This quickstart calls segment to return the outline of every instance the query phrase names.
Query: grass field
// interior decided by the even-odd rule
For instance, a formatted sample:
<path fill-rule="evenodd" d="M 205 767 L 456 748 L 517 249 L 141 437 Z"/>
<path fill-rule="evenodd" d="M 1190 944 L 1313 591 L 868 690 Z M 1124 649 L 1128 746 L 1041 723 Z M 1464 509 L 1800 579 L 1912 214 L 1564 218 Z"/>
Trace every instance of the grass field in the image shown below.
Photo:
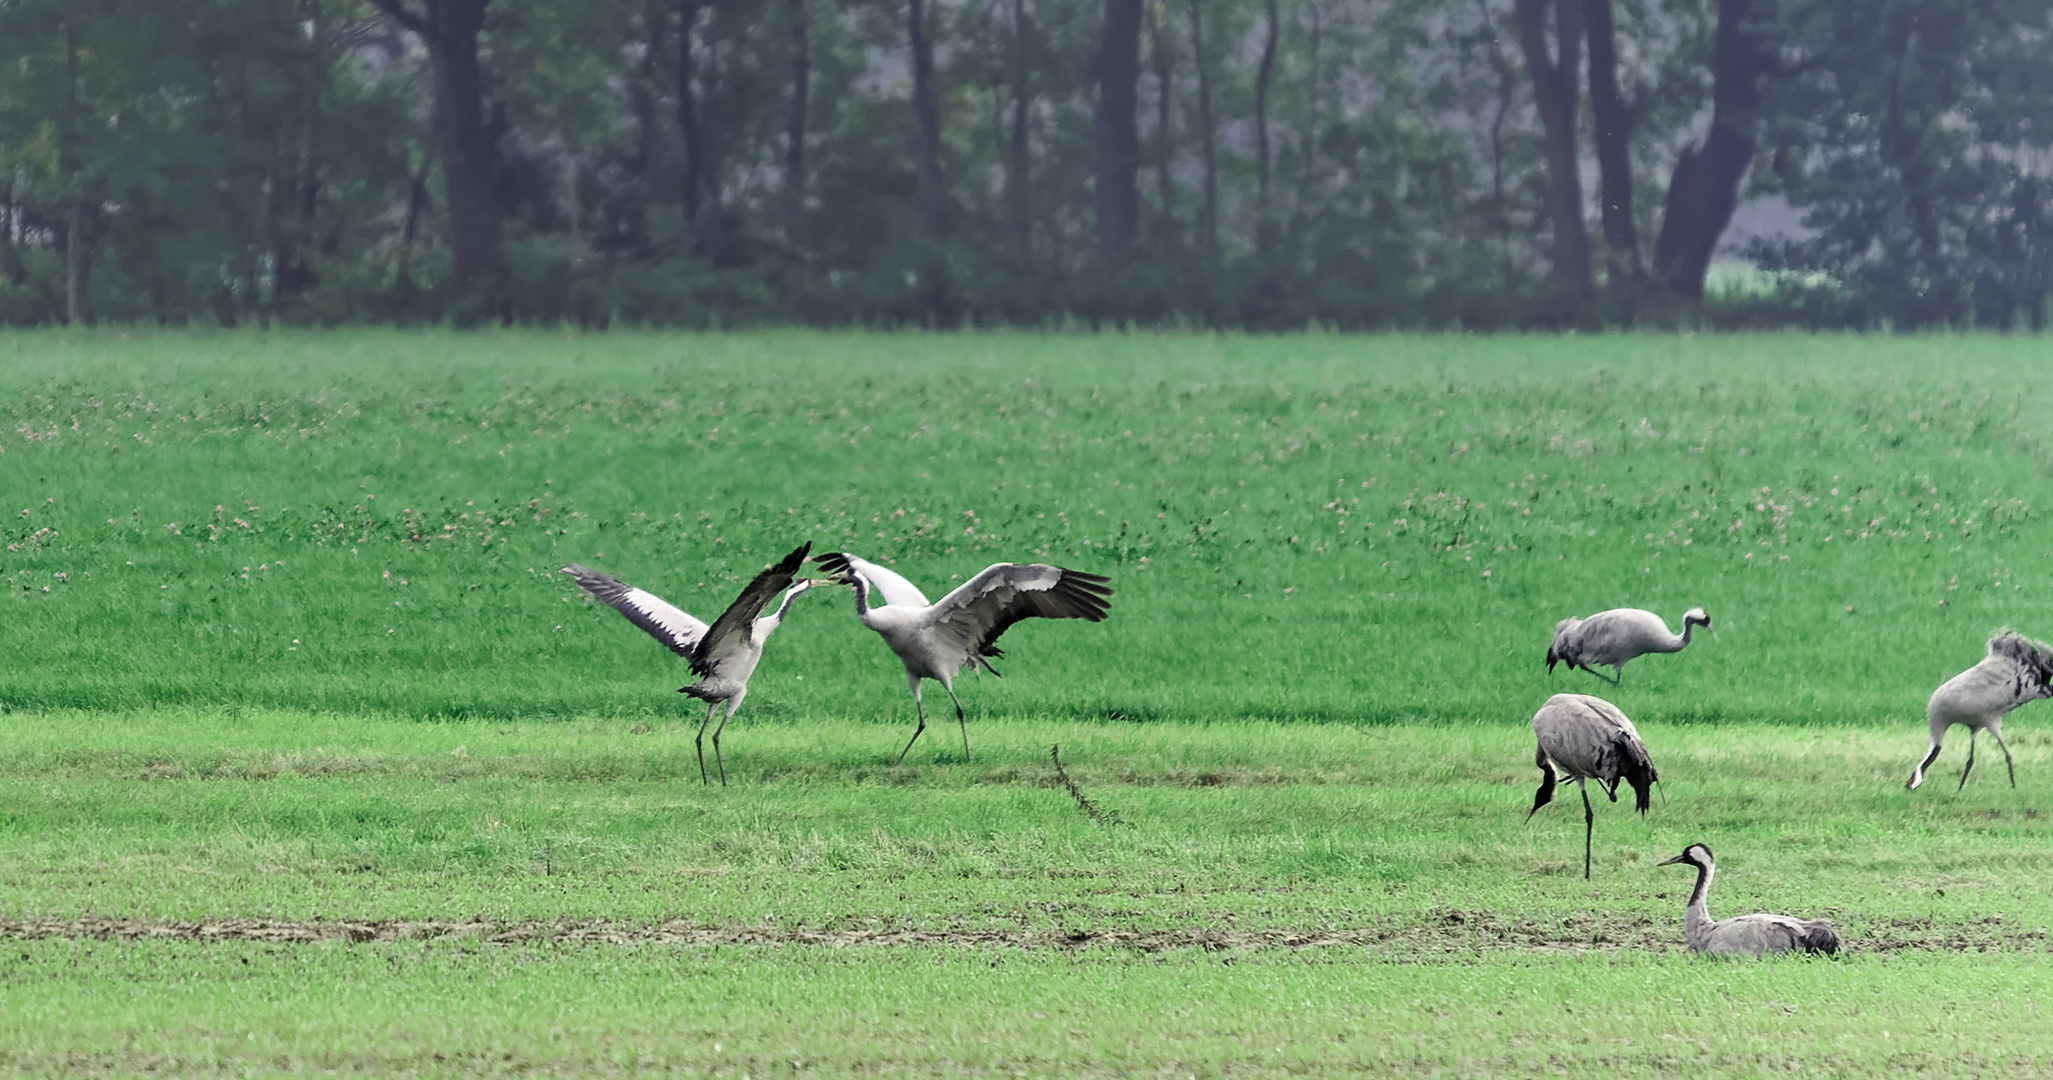
<path fill-rule="evenodd" d="M 1961 734 L 1916 794 L 1901 785 L 1923 748 L 1922 702 L 2003 624 L 2047 636 L 2052 341 L 2029 338 L 1447 338 L 786 334 L 712 336 L 370 333 L 318 335 L 15 335 L 0 341 L 0 512 L 7 514 L 0 739 L 0 1071 L 45 1075 L 185 1074 L 1254 1075 L 1576 1073 L 2041 1075 L 2053 1067 L 2048 1007 L 2053 741 L 2034 706 L 2013 716 L 2014 791 L 1991 745 L 1960 792 Z M 1024 623 L 1007 633 L 1003 678 L 962 680 L 974 760 L 943 724 L 895 766 L 912 718 L 899 667 L 834 589 L 800 599 L 724 740 L 731 787 L 699 783 L 685 666 L 554 571 L 581 560 L 710 615 L 760 566 L 805 540 L 887 562 L 933 591 L 998 559 L 1044 560 L 1110 574 L 1119 592 L 1107 623 Z M 1529 822 L 1532 711 L 1563 688 L 1603 694 L 1637 721 L 1664 779 L 1648 817 L 1599 803 L 1594 881 L 1582 882 L 1574 794 Z M 1700 839 L 1721 857 L 1713 909 L 1832 917 L 1850 946 L 1838 962 L 1698 963 L 1680 951 L 1684 869 L 1653 865 Z M 1710 610 L 1720 637 L 1630 665 L 1620 688 L 1540 663 L 1555 619 L 1617 605 Z M 1068 775 L 1111 820 L 1086 817 L 1048 760 L 1057 743 Z"/>

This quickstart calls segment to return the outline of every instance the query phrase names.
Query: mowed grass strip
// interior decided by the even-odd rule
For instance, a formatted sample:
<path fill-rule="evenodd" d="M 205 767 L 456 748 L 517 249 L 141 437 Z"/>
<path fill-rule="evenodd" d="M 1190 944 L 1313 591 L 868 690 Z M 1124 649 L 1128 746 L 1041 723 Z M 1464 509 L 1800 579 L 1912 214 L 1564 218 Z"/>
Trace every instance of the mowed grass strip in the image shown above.
<path fill-rule="evenodd" d="M 785 936 L 840 931 L 1042 935 L 1176 932 L 1357 933 L 1362 942 L 1422 930 L 1429 945 L 1638 947 L 1677 940 L 1690 873 L 1653 864 L 1702 839 L 1721 856 L 1714 911 L 1786 910 L 1834 919 L 1855 949 L 2044 948 L 2053 917 L 2044 826 L 2053 810 L 2053 738 L 2024 729 L 2012 740 L 2022 783 L 2013 791 L 1986 759 L 1965 791 L 1952 792 L 1958 748 L 1924 791 L 1904 792 L 1900 779 L 1921 748 L 1917 730 L 1642 723 L 1664 783 L 1645 820 L 1598 794 L 1595 880 L 1580 880 L 1581 810 L 1572 788 L 1526 823 L 1536 781 L 1530 733 L 1508 725 L 1118 724 L 1009 718 L 978 727 L 983 757 L 965 765 L 953 750 L 894 767 L 897 728 L 850 722 L 736 724 L 728 739 L 733 786 L 699 781 L 689 724 L 455 724 L 263 714 L 54 715 L 13 727 L 0 746 L 0 911 L 19 921 L 92 919 L 552 923 L 560 920 Z M 1110 828 L 1087 818 L 1057 781 L 1045 748 L 1060 741 L 1070 778 L 1127 824 Z"/>
<path fill-rule="evenodd" d="M 1477 957 L 1433 965 L 1385 962 L 1337 950 L 1318 952 L 1025 953 L 1003 947 L 934 949 L 493 947 L 472 942 L 300 946 L 14 942 L 0 991 L 0 1068 L 28 1075 L 276 1075 L 318 1071 L 388 1075 L 1108 1075 L 1240 1076 L 1637 1074 L 1744 1076 L 1815 1070 L 1842 1076 L 2038 1076 L 2053 1059 L 2053 1032 L 2043 999 L 2049 958 L 2023 954 L 1720 963 L 1663 955 Z"/>

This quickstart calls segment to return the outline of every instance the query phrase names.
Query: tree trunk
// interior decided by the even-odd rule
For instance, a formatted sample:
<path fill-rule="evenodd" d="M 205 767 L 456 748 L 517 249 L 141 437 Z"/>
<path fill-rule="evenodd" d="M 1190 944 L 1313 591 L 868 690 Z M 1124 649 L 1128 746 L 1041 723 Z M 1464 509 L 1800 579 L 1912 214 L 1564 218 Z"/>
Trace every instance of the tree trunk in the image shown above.
<path fill-rule="evenodd" d="M 1634 112 L 1621 94 L 1617 78 L 1617 60 L 1612 0 L 1582 0 L 1589 42 L 1588 75 L 1600 185 L 1601 220 L 1606 246 L 1607 277 L 1613 289 L 1639 280 L 1643 274 L 1633 211 L 1633 186 L 1630 151 Z"/>
<path fill-rule="evenodd" d="M 1257 180 L 1256 246 L 1259 253 L 1265 256 L 1269 254 L 1273 241 L 1273 230 L 1270 218 L 1272 201 L 1271 188 L 1271 148 L 1268 119 L 1268 100 L 1280 34 L 1280 20 L 1277 0 L 1265 0 L 1265 33 L 1255 86 L 1255 118 L 1257 153 Z"/>
<path fill-rule="evenodd" d="M 941 163 L 941 120 L 934 69 L 933 52 L 922 0 L 908 0 L 908 32 L 913 80 L 913 106 L 918 127 L 917 163 L 920 211 L 929 234 L 937 239 L 947 234 L 946 192 Z"/>
<path fill-rule="evenodd" d="M 1029 245 L 1031 225 L 1028 186 L 1031 160 L 1030 103 L 1025 36 L 1027 32 L 1025 0 L 1012 0 L 1011 86 L 1012 116 L 1007 162 L 1007 206 L 1012 230 L 1023 252 Z"/>
<path fill-rule="evenodd" d="M 1316 177 L 1317 158 L 1321 134 L 1320 98 L 1321 54 L 1323 39 L 1323 12 L 1318 0 L 1312 0 L 1307 5 L 1309 20 L 1306 52 L 1308 68 L 1306 83 L 1307 110 L 1306 129 L 1293 216 L 1294 225 L 1310 204 L 1312 187 Z"/>
<path fill-rule="evenodd" d="M 1187 0 L 1198 96 L 1197 103 L 1197 120 L 1202 172 L 1201 190 L 1202 198 L 1199 226 L 1199 241 L 1207 250 L 1216 251 L 1218 244 L 1217 222 L 1218 182 L 1215 129 L 1212 97 L 1204 39 L 1201 0 Z"/>
<path fill-rule="evenodd" d="M 1151 57 L 1157 84 L 1156 146 L 1154 154 L 1159 210 L 1165 224 L 1172 224 L 1174 217 L 1174 200 L 1170 165 L 1172 140 L 1171 126 L 1172 120 L 1173 60 L 1155 8 L 1151 5 L 1146 8 Z"/>
<path fill-rule="evenodd" d="M 1142 0 L 1106 0 L 1103 33 L 1097 66 L 1099 89 L 1095 121 L 1096 147 L 1095 211 L 1100 253 L 1109 260 L 1121 261 L 1130 253 L 1137 235 L 1139 211 L 1137 176 L 1140 160 L 1137 123 Z"/>
<path fill-rule="evenodd" d="M 696 234 L 700 224 L 701 197 L 704 185 L 704 147 L 697 100 L 694 34 L 700 8 L 696 0 L 681 0 L 678 8 L 679 14 L 676 106 L 683 160 L 680 192 L 682 213 L 687 226 Z"/>
<path fill-rule="evenodd" d="M 1578 73 L 1582 33 L 1579 0 L 1516 0 L 1515 9 L 1522 47 L 1534 87 L 1536 105 L 1544 128 L 1545 156 L 1549 178 L 1548 213 L 1552 236 L 1553 279 L 1561 289 L 1574 295 L 1585 295 L 1591 290 L 1591 270 L 1587 235 L 1582 213 L 1577 148 Z M 1557 56 L 1550 57 L 1547 41 L 1547 10 L 1554 8 Z"/>
<path fill-rule="evenodd" d="M 70 21 L 66 19 L 61 25 L 66 64 L 66 93 L 64 113 L 59 134 L 59 167 L 68 195 L 65 223 L 64 260 L 67 324 L 77 325 L 83 316 L 84 274 L 83 235 L 84 198 L 82 167 L 78 146 L 79 81 L 76 31 Z"/>
<path fill-rule="evenodd" d="M 417 13 L 405 7 L 402 0 L 373 0 L 379 8 L 421 39 L 429 54 L 435 86 L 435 127 L 442 160 L 454 275 L 459 286 L 467 290 L 496 281 L 500 275 L 503 210 L 498 201 L 496 186 L 498 155 L 496 139 L 489 123 L 486 78 L 478 57 L 478 41 L 490 0 L 422 0 L 424 11 Z"/>
<path fill-rule="evenodd" d="M 1683 150 L 1673 172 L 1664 206 L 1663 224 L 1655 245 L 1652 270 L 1655 281 L 1670 292 L 1689 299 L 1701 299 L 1706 271 L 1717 241 L 1729 223 L 1736 206 L 1739 186 L 1750 167 L 1756 144 L 1754 130 L 1760 98 L 1759 81 L 1771 60 L 1756 30 L 1747 25 L 1752 0 L 1719 0 L 1713 47 L 1713 120 L 1703 144 Z"/>
<path fill-rule="evenodd" d="M 785 186 L 794 197 L 802 195 L 805 187 L 805 143 L 808 121 L 810 74 L 809 14 L 806 0 L 788 0 L 793 53 L 792 68 L 792 97 L 787 123 L 786 169 Z"/>

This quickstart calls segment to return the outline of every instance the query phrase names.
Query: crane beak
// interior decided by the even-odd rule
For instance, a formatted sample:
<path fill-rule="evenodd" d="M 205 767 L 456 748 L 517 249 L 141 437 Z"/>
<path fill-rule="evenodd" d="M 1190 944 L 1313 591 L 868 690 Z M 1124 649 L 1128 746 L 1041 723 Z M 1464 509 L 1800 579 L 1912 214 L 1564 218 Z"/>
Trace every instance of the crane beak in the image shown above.
<path fill-rule="evenodd" d="M 1686 863 L 1688 860 L 1686 854 L 1674 857 L 1656 864 L 1658 866 L 1662 866 Z"/>

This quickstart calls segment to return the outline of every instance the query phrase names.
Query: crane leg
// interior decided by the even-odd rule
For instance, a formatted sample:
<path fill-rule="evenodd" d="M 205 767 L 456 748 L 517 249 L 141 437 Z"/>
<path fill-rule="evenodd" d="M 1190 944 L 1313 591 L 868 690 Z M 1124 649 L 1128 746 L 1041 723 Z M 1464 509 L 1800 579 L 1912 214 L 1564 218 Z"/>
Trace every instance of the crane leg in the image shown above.
<path fill-rule="evenodd" d="M 1963 789 L 1966 780 L 1974 762 L 1976 741 L 1978 730 L 1970 729 L 1970 748 L 1960 781 L 1957 787 L 1957 792 Z"/>
<path fill-rule="evenodd" d="M 2015 787 L 2014 765 L 2007 749 L 2000 736 L 2000 731 L 1992 727 L 1991 732 L 1992 736 L 1997 742 L 2005 757 L 2007 770 L 2009 774 L 2010 786 Z"/>
<path fill-rule="evenodd" d="M 913 744 L 924 730 L 925 725 L 923 709 L 917 687 L 915 684 L 914 695 L 918 725 L 912 737 L 902 751 L 897 763 L 901 763 Z"/>
<path fill-rule="evenodd" d="M 705 721 L 703 721 L 695 740 L 699 764 L 701 768 L 702 778 L 702 783 L 710 784 L 703 762 L 703 752 L 706 729 L 711 723 L 714 711 L 717 706 L 718 702 L 709 702 Z M 716 759 L 718 752 L 716 735 Z"/>
<path fill-rule="evenodd" d="M 728 786 L 724 771 L 724 760 L 722 756 L 720 745 L 720 738 L 726 722 L 731 718 L 739 704 L 739 699 L 730 699 L 728 707 L 714 731 L 712 740 L 716 755 L 716 762 L 723 786 Z M 701 755 L 702 772 L 703 767 Z"/>
<path fill-rule="evenodd" d="M 966 723 L 964 712 L 959 700 L 953 692 L 952 687 L 945 683 L 944 687 L 948 692 L 957 712 L 959 725 L 961 729 L 965 751 L 965 762 L 970 761 L 970 752 L 967 738 Z"/>
<path fill-rule="evenodd" d="M 1577 781 L 1585 808 L 1586 830 L 1585 872 L 1586 881 L 1591 879 L 1591 854 L 1593 835 L 1593 826 L 1594 818 L 1593 809 L 1587 795 L 1586 785 L 1581 781 Z"/>

